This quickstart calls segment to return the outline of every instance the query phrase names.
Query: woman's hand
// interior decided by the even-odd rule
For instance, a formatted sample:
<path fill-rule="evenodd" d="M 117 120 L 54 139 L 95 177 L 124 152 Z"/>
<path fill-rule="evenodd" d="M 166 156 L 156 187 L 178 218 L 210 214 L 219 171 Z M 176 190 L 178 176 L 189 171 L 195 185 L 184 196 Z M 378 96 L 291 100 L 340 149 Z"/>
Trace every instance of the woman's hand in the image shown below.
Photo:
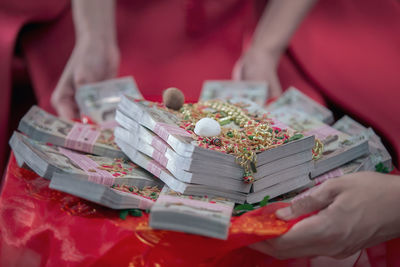
<path fill-rule="evenodd" d="M 87 83 L 97 82 L 115 77 L 117 75 L 119 64 L 119 51 L 117 45 L 113 43 L 101 42 L 97 42 L 93 40 L 77 43 L 59 81 L 51 97 L 51 102 L 60 117 L 70 119 L 79 118 L 79 112 L 75 100 L 75 92 L 78 87 Z"/>
<path fill-rule="evenodd" d="M 277 216 L 284 220 L 288 220 L 319 210 L 318 214 L 313 215 L 297 223 L 290 231 L 278 238 L 265 241 L 253 245 L 249 247 L 280 259 L 317 256 L 329 256 L 339 258 L 344 258 L 351 255 L 360 250 L 400 236 L 400 176 L 395 176 L 369 172 L 361 172 L 326 181 L 317 189 L 313 191 L 307 196 L 294 202 L 288 207 L 277 211 Z"/>
<path fill-rule="evenodd" d="M 279 61 L 280 54 L 265 51 L 260 48 L 252 47 L 236 62 L 233 72 L 233 79 L 238 80 L 244 80 L 265 81 L 268 83 L 269 93 L 269 98 L 274 98 L 281 96 L 282 90 L 277 73 L 277 69 Z"/>
<path fill-rule="evenodd" d="M 73 19 L 75 27 L 76 43 L 69 60 L 53 93 L 51 99 L 51 103 L 59 115 L 63 118 L 73 119 L 79 117 L 78 109 L 75 100 L 75 92 L 78 87 L 87 83 L 97 82 L 115 77 L 117 73 L 119 65 L 119 50 L 117 44 L 115 21 L 115 0 L 72 0 Z"/>
<path fill-rule="evenodd" d="M 233 73 L 233 79 L 267 81 L 270 89 L 270 97 L 278 97 L 282 92 L 281 86 L 278 78 L 277 71 L 278 64 L 281 56 L 286 50 L 294 32 L 311 9 L 317 0 L 269 0 L 265 10 L 259 22 L 253 35 L 253 39 L 250 47 L 247 51 L 236 64 Z"/>

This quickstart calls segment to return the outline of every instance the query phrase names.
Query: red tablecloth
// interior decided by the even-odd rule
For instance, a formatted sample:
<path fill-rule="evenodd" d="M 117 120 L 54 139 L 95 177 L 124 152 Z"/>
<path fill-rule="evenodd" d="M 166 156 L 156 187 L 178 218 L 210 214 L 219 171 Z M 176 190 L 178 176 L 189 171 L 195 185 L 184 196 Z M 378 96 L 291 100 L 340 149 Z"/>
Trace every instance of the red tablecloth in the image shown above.
<path fill-rule="evenodd" d="M 252 255 L 252 260 L 245 259 L 247 265 L 252 265 L 253 260 L 267 261 L 266 257 L 243 247 L 254 242 L 281 235 L 289 229 L 294 222 L 287 223 L 276 219 L 273 211 L 287 204 L 281 203 L 272 204 L 262 209 L 232 219 L 229 238 L 225 241 L 193 235 L 168 231 L 154 231 L 148 227 L 148 214 L 141 217 L 129 217 L 125 220 L 119 219 L 119 212 L 105 208 L 48 188 L 49 181 L 42 178 L 30 171 L 18 167 L 15 158 L 11 156 L 5 177 L 0 202 L 0 227 L 1 243 L 0 252 L 2 263 L 18 263 L 21 267 L 31 262 L 35 266 L 52 266 L 104 264 L 104 263 L 126 265 L 131 262 L 136 266 L 161 264 L 171 266 L 201 263 L 231 262 L 230 251 L 237 250 L 232 254 Z"/>
<path fill-rule="evenodd" d="M 277 220 L 274 214 L 275 210 L 287 204 L 281 203 L 273 203 L 263 208 L 232 219 L 228 240 L 225 241 L 177 232 L 153 230 L 148 226 L 148 214 L 141 217 L 129 217 L 125 220 L 119 219 L 119 212 L 102 207 L 72 196 L 48 188 L 49 181 L 42 178 L 30 171 L 18 167 L 12 154 L 5 176 L 0 201 L 0 266 L 103 266 L 107 265 L 120 266 L 294 266 L 310 266 L 311 262 L 318 263 L 321 259 L 317 258 L 312 260 L 304 259 L 279 261 L 247 248 L 247 245 L 264 239 L 273 238 L 285 233 L 296 221 L 286 222 Z M 365 251 L 364 261 L 358 261 L 359 266 L 364 266 L 365 261 L 370 261 L 373 266 L 400 266 L 400 238 Z M 355 258 L 346 260 L 354 263 Z"/>

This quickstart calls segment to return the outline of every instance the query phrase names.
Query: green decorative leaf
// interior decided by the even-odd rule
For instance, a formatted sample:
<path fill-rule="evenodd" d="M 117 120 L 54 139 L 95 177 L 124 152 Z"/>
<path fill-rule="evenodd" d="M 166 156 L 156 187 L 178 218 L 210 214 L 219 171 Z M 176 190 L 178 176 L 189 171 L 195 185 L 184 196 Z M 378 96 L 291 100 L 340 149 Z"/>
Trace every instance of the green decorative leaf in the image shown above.
<path fill-rule="evenodd" d="M 127 210 L 121 210 L 119 216 L 121 219 L 125 220 L 129 213 L 129 211 Z"/>
<path fill-rule="evenodd" d="M 247 211 L 254 210 L 254 209 L 253 205 L 249 204 L 245 203 L 247 204 L 242 204 L 238 205 L 234 208 L 236 212 L 237 211 Z"/>
<path fill-rule="evenodd" d="M 260 203 L 260 207 L 263 207 L 267 205 L 269 200 L 269 196 L 268 195 L 265 197 L 264 198 Z"/>
<path fill-rule="evenodd" d="M 247 212 L 248 211 L 239 211 L 241 212 L 237 211 L 235 211 L 231 214 L 234 216 L 240 216 Z"/>
<path fill-rule="evenodd" d="M 375 164 L 375 168 L 376 172 L 384 173 L 388 173 L 390 172 L 388 168 L 384 166 L 385 165 L 381 162 L 379 163 L 376 165 Z"/>
<path fill-rule="evenodd" d="M 143 215 L 141 210 L 137 209 L 130 209 L 129 212 L 130 215 L 136 217 L 141 217 Z"/>
<path fill-rule="evenodd" d="M 292 141 L 300 139 L 304 137 L 304 135 L 299 133 L 296 134 L 289 138 L 289 141 Z"/>
<path fill-rule="evenodd" d="M 219 124 L 222 126 L 226 125 L 232 122 L 231 121 L 229 118 L 223 118 L 219 120 Z"/>

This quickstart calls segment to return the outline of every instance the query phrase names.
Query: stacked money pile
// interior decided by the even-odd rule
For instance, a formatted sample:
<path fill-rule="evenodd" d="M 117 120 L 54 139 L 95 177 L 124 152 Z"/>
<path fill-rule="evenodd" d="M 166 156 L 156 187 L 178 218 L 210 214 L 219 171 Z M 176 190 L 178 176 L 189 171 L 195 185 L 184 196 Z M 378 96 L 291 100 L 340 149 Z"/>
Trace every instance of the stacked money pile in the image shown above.
<path fill-rule="evenodd" d="M 328 179 L 363 170 L 392 170 L 391 159 L 380 139 L 371 128 L 367 128 L 346 116 L 331 126 L 333 119 L 332 112 L 312 100 L 294 88 L 287 90 L 278 100 L 264 108 L 254 103 L 264 105 L 267 95 L 266 84 L 225 81 L 205 81 L 201 97 L 204 102 L 184 106 L 180 111 L 169 110 L 162 105 L 142 100 L 133 78 L 120 78 L 79 88 L 76 97 L 83 119 L 88 118 L 99 126 L 66 121 L 49 114 L 35 106 L 23 117 L 18 128 L 23 134 L 15 132 L 9 141 L 19 165 L 28 167 L 41 176 L 51 180 L 50 187 L 116 209 L 138 208 L 143 209 L 151 208 L 150 225 L 154 228 L 187 232 L 226 240 L 234 203 L 248 203 L 255 204 L 268 196 L 272 198 L 280 196 L 288 199 L 305 188 L 311 187 Z M 198 123 L 205 116 L 218 124 L 218 132 L 208 124 Z M 228 101 L 210 101 L 211 97 Z"/>
<path fill-rule="evenodd" d="M 128 96 L 124 96 L 118 107 L 116 119 L 120 126 L 115 131 L 115 138 L 116 142 L 129 158 L 138 165 L 151 172 L 162 180 L 172 189 L 180 193 L 198 195 L 221 196 L 242 204 L 246 200 L 253 184 L 244 182 L 242 179 L 252 175 L 255 180 L 262 180 L 271 178 L 271 174 L 275 174 L 273 182 L 266 183 L 264 194 L 269 194 L 273 197 L 289 191 L 308 183 L 312 157 L 312 149 L 314 145 L 314 137 L 299 135 L 272 120 L 268 124 L 260 126 L 271 141 L 270 149 L 261 148 L 262 142 L 268 139 L 261 139 L 260 150 L 256 155 L 256 160 L 249 162 L 252 168 L 251 173 L 238 164 L 238 157 L 229 151 L 231 147 L 235 150 L 234 136 L 243 133 L 247 141 L 259 138 L 255 132 L 251 133 L 250 128 L 241 127 L 232 121 L 222 127 L 222 134 L 206 138 L 197 135 L 191 130 L 186 130 L 181 127 L 188 115 L 174 112 L 163 107 L 147 101 L 138 101 Z M 218 114 L 220 124 L 228 119 L 217 109 L 218 105 L 239 110 L 235 105 L 217 101 L 208 103 L 206 108 L 199 104 L 201 114 Z M 294 170 L 302 177 L 282 185 L 278 177 L 288 172 Z M 187 105 L 186 107 L 196 109 L 197 105 Z M 200 110 L 192 110 L 193 113 Z"/>
<path fill-rule="evenodd" d="M 48 113 L 34 105 L 21 120 L 18 129 L 22 134 L 15 132 L 9 141 L 19 165 L 28 167 L 41 176 L 51 180 L 49 187 L 72 194 L 114 209 L 137 208 L 149 208 L 157 197 L 163 185 L 160 181 L 128 160 L 123 153 L 114 142 L 113 129 L 63 120 Z M 137 97 L 141 96 L 133 79 L 128 77 L 84 86 L 78 89 L 76 96 L 81 113 L 90 116 L 92 120 L 102 124 L 114 120 L 115 115 L 109 116 L 105 114 L 115 114 L 115 109 L 121 95 L 128 94 Z"/>
<path fill-rule="evenodd" d="M 314 135 L 318 140 L 317 149 L 321 150 L 320 158 L 315 156 L 314 169 L 311 173 L 311 178 L 313 178 L 369 153 L 368 139 L 361 137 L 352 137 L 322 122 L 299 111 L 284 107 L 282 107 L 271 111 L 269 115 L 282 121 L 294 129 L 306 135 Z"/>
<path fill-rule="evenodd" d="M 152 228 L 157 229 L 162 229 L 178 231 L 190 233 L 221 239 L 227 239 L 234 203 L 222 198 L 195 197 L 183 195 L 173 191 L 169 188 L 166 185 L 161 192 L 155 204 L 152 208 L 150 214 L 150 219 L 149 223 Z"/>
<path fill-rule="evenodd" d="M 344 116 L 332 125 L 332 127 L 350 136 L 354 140 L 368 140 L 369 148 L 370 152 L 366 154 L 323 174 L 316 177 L 306 186 L 282 196 L 280 200 L 288 202 L 308 194 L 318 187 L 315 187 L 330 179 L 340 177 L 347 174 L 363 171 L 372 171 L 389 172 L 393 169 L 392 160 L 390 155 L 382 143 L 380 138 L 375 133 L 372 128 L 367 128 L 365 127 L 348 116 Z"/>
<path fill-rule="evenodd" d="M 114 159 L 105 157 L 79 153 L 59 146 L 44 144 L 33 140 L 15 131 L 10 141 L 10 145 L 20 165 L 26 164 L 32 170 L 43 177 L 51 180 L 50 184 L 50 188 L 69 193 L 114 209 L 137 208 L 141 208 L 146 209 L 151 207 L 159 192 L 163 185 L 150 174 L 129 161 L 121 159 Z"/>
<path fill-rule="evenodd" d="M 21 120 L 17 129 L 28 136 L 32 139 L 40 142 L 47 143 L 72 149 L 92 154 L 113 158 L 122 158 L 126 156 L 123 153 L 114 142 L 113 131 L 112 129 L 102 129 L 97 126 L 79 123 L 76 123 L 58 118 L 48 113 L 36 106 L 33 106 Z"/>

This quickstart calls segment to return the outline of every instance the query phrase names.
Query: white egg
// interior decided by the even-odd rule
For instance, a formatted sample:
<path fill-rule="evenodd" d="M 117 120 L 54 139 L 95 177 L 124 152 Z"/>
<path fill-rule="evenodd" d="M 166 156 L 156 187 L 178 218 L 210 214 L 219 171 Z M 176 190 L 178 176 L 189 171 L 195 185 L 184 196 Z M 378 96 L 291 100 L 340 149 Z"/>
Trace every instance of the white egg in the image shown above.
<path fill-rule="evenodd" d="M 209 137 L 218 136 L 221 132 L 221 127 L 219 123 L 215 120 L 211 118 L 203 118 L 197 122 L 194 129 L 195 134 L 196 134 L 203 137 Z"/>

